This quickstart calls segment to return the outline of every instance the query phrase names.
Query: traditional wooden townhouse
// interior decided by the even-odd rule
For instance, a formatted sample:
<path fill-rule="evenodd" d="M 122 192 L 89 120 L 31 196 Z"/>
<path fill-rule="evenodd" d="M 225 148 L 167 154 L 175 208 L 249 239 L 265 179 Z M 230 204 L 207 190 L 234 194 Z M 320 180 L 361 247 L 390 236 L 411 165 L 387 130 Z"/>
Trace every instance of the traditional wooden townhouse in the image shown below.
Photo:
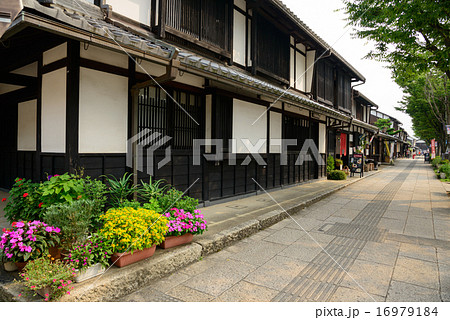
<path fill-rule="evenodd" d="M 403 124 L 395 118 L 377 110 L 372 110 L 370 114 L 370 123 L 375 124 L 380 119 L 388 119 L 391 123 L 391 134 L 385 130 L 377 133 L 376 138 L 370 149 L 370 157 L 380 162 L 385 162 L 389 163 L 391 158 L 392 159 L 406 156 L 409 144 L 407 140 L 408 136 L 407 132 L 401 127 Z"/>
<path fill-rule="evenodd" d="M 365 78 L 278 0 L 151 0 L 21 0 L 8 0 L 0 5 L 0 187 L 8 189 L 17 175 L 40 181 L 50 174 L 82 170 L 89 176 L 111 175 L 122 176 L 126 171 L 135 172 L 137 179 L 147 180 L 150 174 L 171 184 L 206 203 L 230 197 L 256 193 L 260 186 L 272 189 L 325 177 L 327 168 L 313 157 L 298 161 L 304 142 L 313 140 L 323 161 L 328 154 L 346 159 L 362 139 L 378 132 L 377 127 L 369 123 L 370 114 L 377 106 L 352 87 L 365 83 Z M 293 139 L 297 144 L 282 145 L 280 139 Z M 221 146 L 213 143 L 212 139 L 223 141 Z M 223 149 L 224 157 L 215 156 Z M 192 151 L 199 149 L 200 158 Z M 196 139 L 205 140 L 198 145 Z"/>

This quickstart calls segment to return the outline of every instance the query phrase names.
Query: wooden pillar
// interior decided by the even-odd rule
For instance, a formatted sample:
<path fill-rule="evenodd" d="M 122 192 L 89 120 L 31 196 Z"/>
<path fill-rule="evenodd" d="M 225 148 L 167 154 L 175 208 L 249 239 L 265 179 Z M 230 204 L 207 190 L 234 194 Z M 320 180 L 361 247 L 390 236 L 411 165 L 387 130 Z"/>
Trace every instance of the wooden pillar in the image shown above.
<path fill-rule="evenodd" d="M 36 121 L 36 150 L 34 162 L 33 179 L 36 183 L 43 179 L 43 174 L 41 168 L 42 167 L 41 162 L 42 140 L 42 73 L 43 59 L 43 55 L 41 54 L 38 60 L 38 67 L 37 74 L 38 78 L 37 95 Z"/>
<path fill-rule="evenodd" d="M 67 78 L 66 101 L 66 152 L 65 163 L 66 171 L 70 173 L 74 173 L 81 168 L 79 168 L 79 155 L 78 151 L 79 143 L 79 99 L 80 77 L 80 42 L 73 40 L 68 40 L 67 61 Z"/>

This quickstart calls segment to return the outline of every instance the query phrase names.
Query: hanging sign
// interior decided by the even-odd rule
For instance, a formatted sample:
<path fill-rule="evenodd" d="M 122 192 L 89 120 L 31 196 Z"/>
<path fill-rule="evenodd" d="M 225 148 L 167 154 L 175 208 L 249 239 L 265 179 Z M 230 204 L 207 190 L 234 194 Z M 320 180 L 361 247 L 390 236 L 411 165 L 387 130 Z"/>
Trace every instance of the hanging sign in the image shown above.
<path fill-rule="evenodd" d="M 431 159 L 434 159 L 436 156 L 436 146 L 435 139 L 432 139 L 431 142 Z"/>

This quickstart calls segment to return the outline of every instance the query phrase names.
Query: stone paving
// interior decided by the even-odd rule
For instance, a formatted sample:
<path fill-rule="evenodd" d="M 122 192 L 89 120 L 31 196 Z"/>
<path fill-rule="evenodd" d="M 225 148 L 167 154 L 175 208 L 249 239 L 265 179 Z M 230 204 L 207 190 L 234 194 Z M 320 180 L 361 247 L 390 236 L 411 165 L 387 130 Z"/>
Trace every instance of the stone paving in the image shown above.
<path fill-rule="evenodd" d="M 184 268 L 171 275 L 118 300 L 123 301 L 379 301 L 450 301 L 450 201 L 441 182 L 436 179 L 429 165 L 419 160 L 401 160 L 395 166 L 386 168 L 380 173 L 350 186 L 304 209 L 299 213 L 229 247 Z"/>

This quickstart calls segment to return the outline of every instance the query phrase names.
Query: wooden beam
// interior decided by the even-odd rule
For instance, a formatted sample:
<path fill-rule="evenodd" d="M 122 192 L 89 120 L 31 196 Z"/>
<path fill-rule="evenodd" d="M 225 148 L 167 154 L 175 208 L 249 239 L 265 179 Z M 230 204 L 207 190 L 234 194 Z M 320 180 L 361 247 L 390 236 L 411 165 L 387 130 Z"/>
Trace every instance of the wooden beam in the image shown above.
<path fill-rule="evenodd" d="M 10 84 L 12 85 L 27 86 L 25 87 L 32 86 L 36 86 L 38 81 L 37 82 L 37 78 L 29 76 L 22 75 L 9 73 L 5 73 L 0 75 L 0 83 Z"/>

